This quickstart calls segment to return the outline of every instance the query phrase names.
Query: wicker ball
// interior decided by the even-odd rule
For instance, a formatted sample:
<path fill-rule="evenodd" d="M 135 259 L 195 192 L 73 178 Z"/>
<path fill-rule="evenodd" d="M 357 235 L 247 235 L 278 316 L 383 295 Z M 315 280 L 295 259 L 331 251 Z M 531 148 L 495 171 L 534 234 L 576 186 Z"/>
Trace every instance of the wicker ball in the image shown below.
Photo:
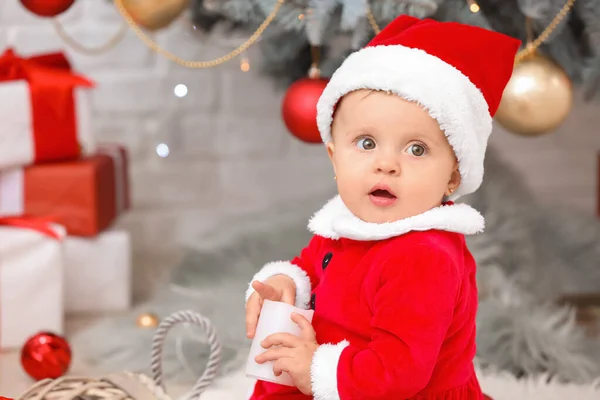
<path fill-rule="evenodd" d="M 63 377 L 53 380 L 49 379 L 38 382 L 15 400 L 101 400 L 105 399 L 134 400 L 171 400 L 169 396 L 159 387 L 153 383 L 152 379 L 144 375 L 125 372 L 101 378 L 69 377 Z"/>
<path fill-rule="evenodd" d="M 145 375 L 126 372 L 112 374 L 103 378 L 72 377 L 64 376 L 55 380 L 49 379 L 37 382 L 25 393 L 14 400 L 171 400 L 164 390 L 163 385 L 162 360 L 162 351 L 166 335 L 173 326 L 182 323 L 191 323 L 199 326 L 205 331 L 210 345 L 211 351 L 207 366 L 187 397 L 197 399 L 216 377 L 221 358 L 221 345 L 219 341 L 213 324 L 203 316 L 193 311 L 185 310 L 173 313 L 161 322 L 155 333 L 152 345 L 151 364 L 153 379 Z"/>

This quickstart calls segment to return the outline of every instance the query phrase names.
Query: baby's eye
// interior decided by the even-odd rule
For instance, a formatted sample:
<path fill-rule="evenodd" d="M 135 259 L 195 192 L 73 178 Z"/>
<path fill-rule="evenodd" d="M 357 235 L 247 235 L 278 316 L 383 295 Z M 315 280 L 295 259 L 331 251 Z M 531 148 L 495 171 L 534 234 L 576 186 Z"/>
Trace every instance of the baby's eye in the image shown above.
<path fill-rule="evenodd" d="M 375 148 L 376 147 L 375 143 L 373 139 L 366 137 L 368 138 L 362 138 L 357 141 L 357 146 L 362 149 L 365 150 L 370 150 Z"/>
<path fill-rule="evenodd" d="M 407 150 L 409 153 L 415 156 L 419 157 L 425 154 L 426 150 L 424 146 L 419 144 L 412 144 Z"/>

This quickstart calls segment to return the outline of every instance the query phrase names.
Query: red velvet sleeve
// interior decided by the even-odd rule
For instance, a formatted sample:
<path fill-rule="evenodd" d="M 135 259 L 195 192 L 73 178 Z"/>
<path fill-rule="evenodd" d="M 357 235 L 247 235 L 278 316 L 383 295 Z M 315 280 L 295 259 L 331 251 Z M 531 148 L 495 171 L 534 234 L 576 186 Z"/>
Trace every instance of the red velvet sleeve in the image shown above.
<path fill-rule="evenodd" d="M 250 282 L 257 280 L 263 282 L 274 275 L 283 274 L 288 276 L 293 279 L 296 285 L 296 306 L 305 309 L 309 307 L 311 293 L 313 289 L 319 282 L 319 277 L 315 267 L 318 253 L 321 243 L 321 238 L 317 236 L 313 237 L 307 246 L 301 250 L 300 254 L 289 261 L 276 261 L 265 264 L 254 276 Z M 246 295 L 246 301 L 255 290 L 249 285 Z"/>
<path fill-rule="evenodd" d="M 345 342 L 320 346 L 314 358 L 311 373 L 313 380 L 313 392 L 315 399 L 327 400 L 352 399 L 374 400 L 411 398 L 425 387 L 430 379 L 441 347 L 451 322 L 460 284 L 461 274 L 457 265 L 444 251 L 423 244 L 390 259 L 382 267 L 381 286 L 375 295 L 372 304 L 374 314 L 371 322 L 373 333 L 367 349 L 361 350 Z"/>

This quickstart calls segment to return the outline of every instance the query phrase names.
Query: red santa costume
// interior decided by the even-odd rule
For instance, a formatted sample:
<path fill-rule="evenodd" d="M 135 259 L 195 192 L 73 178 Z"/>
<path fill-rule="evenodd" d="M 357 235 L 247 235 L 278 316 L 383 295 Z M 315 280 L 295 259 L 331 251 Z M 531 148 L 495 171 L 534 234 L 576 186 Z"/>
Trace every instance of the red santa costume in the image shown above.
<path fill-rule="evenodd" d="M 391 223 L 377 224 L 363 221 L 352 214 L 339 197 L 335 197 L 310 219 L 308 228 L 315 236 L 294 260 L 268 263 L 252 279 L 263 281 L 276 274 L 289 275 L 296 284 L 296 306 L 314 309 L 313 325 L 319 346 L 312 360 L 311 373 L 313 397 L 320 400 L 474 399 L 481 399 L 482 395 L 474 370 L 477 301 L 476 265 L 463 236 L 483 231 L 484 220 L 480 213 L 466 204 L 455 204 L 451 201 L 418 215 Z M 401 16 L 391 23 L 364 48 L 349 56 L 332 77 L 319 101 L 317 121 L 324 143 L 329 141 L 334 108 L 343 95 L 361 88 L 387 91 L 419 103 L 438 121 L 458 159 L 462 182 L 449 201 L 476 190 L 482 182 L 485 149 L 492 126 L 492 119 L 513 69 L 514 57 L 520 42 L 504 35 L 471 26 Z M 311 399 L 294 388 L 258 381 L 251 398 L 258 400 L 281 399 Z M 246 299 L 254 292 L 250 286 Z"/>

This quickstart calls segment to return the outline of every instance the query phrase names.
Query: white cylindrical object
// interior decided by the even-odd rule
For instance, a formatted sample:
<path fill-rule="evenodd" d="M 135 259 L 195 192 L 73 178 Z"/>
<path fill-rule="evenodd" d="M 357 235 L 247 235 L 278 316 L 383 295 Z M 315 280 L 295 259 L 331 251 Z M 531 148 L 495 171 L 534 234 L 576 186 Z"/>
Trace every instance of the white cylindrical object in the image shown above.
<path fill-rule="evenodd" d="M 274 362 L 271 361 L 260 364 L 256 363 L 255 358 L 258 355 L 267 351 L 261 346 L 261 342 L 267 337 L 276 333 L 289 333 L 298 336 L 302 333 L 299 326 L 291 320 L 291 316 L 294 312 L 302 315 L 310 321 L 312 321 L 314 311 L 302 309 L 286 303 L 264 300 L 256 329 L 256 332 L 252 343 L 246 367 L 246 376 L 252 378 L 288 386 L 294 386 L 292 379 L 288 374 L 284 372 L 278 377 L 274 375 L 273 370 Z"/>

